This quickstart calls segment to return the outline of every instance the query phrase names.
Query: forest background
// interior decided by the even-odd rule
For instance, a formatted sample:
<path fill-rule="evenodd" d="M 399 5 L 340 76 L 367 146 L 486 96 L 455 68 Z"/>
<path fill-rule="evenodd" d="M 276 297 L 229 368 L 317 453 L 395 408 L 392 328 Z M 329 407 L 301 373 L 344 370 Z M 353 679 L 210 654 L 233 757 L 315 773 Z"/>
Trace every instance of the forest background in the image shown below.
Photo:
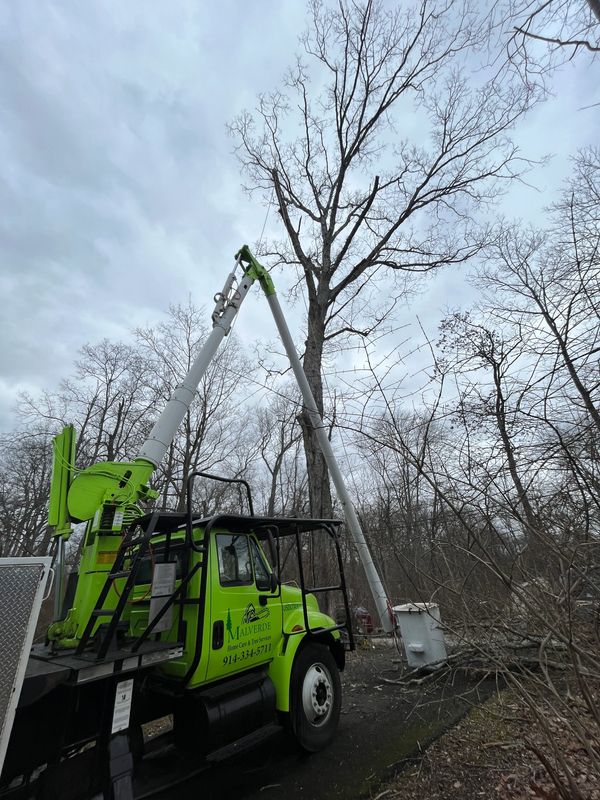
<path fill-rule="evenodd" d="M 578 701 L 596 724 L 599 720 L 596 692 L 600 566 L 599 247 L 600 153 L 598 146 L 597 52 L 600 11 L 594 2 L 422 3 L 311 3 L 303 10 L 298 55 L 278 84 L 265 76 L 228 116 L 229 144 L 249 197 L 241 216 L 260 236 L 252 243 L 286 298 L 307 374 L 352 491 L 361 521 L 392 600 L 436 601 L 467 658 L 508 673 L 520 648 L 543 666 L 543 699 L 531 700 L 537 715 L 559 708 L 597 768 L 599 752 L 547 670 L 551 662 L 576 684 Z M 187 370 L 209 330 L 210 298 L 230 267 L 203 275 L 201 293 L 183 279 L 202 256 L 169 243 L 168 220 L 156 222 L 156 207 L 145 221 L 155 220 L 146 247 L 181 262 L 168 281 L 180 295 L 156 322 L 147 323 L 121 297 L 154 278 L 139 260 L 122 280 L 106 281 L 84 308 L 99 329 L 112 296 L 121 304 L 121 318 L 106 316 L 107 329 L 123 328 L 123 314 L 135 321 L 128 334 L 83 343 L 63 379 L 29 377 L 16 399 L 9 369 L 3 387 L 5 428 L 0 438 L 0 555 L 46 553 L 52 544 L 46 519 L 53 436 L 67 422 L 77 427 L 77 465 L 134 458 L 162 407 Z M 181 509 L 185 474 L 198 469 L 246 479 L 253 486 L 256 509 L 266 514 L 331 516 L 340 513 L 294 385 L 261 309 L 233 331 L 199 387 L 198 397 L 153 481 L 162 506 Z M 61 273 L 60 257 L 82 259 L 89 243 L 92 273 L 100 252 L 115 264 L 117 236 L 102 248 L 79 227 L 69 250 L 67 221 L 55 229 L 51 196 L 37 194 L 39 251 L 17 249 L 25 233 L 7 217 L 6 287 L 37 288 L 20 323 L 20 343 L 32 336 L 43 360 L 45 339 L 60 340 L 61 325 L 69 324 L 61 363 L 70 358 L 78 305 L 67 308 L 69 273 Z M 66 288 L 53 332 L 35 282 L 45 264 Z M 239 508 L 241 498 L 209 482 L 198 485 L 195 506 L 202 515 L 217 508 Z M 344 545 L 353 606 L 370 605 L 368 589 L 350 542 Z M 569 769 L 554 752 L 558 786 L 574 792 Z M 86 182 L 84 174 L 51 184 L 75 203 L 73 184 Z M 19 19 L 12 37 L 36 38 L 23 11 L 13 11 Z M 9 323 L 4 358 L 12 361 L 15 320 Z M 199 198 L 186 210 L 182 197 L 175 204 L 189 226 Z M 312 571 L 328 572 L 317 551 L 310 553 Z M 567 153 L 565 132 L 576 129 L 575 147 Z M 57 158 L 53 169 L 66 176 L 69 168 Z M 7 185 L 15 187 L 16 171 L 7 167 Z M 157 165 L 156 177 L 165 181 L 170 175 Z"/>

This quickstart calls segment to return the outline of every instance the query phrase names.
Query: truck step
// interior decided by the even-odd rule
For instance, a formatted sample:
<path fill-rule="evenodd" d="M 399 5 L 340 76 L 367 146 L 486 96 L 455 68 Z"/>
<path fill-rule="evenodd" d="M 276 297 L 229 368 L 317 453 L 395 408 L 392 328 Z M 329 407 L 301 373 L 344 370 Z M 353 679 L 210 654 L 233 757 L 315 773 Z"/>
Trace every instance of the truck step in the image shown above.
<path fill-rule="evenodd" d="M 252 749 L 272 738 L 283 730 L 282 726 L 276 723 L 271 723 L 213 752 L 207 756 L 207 761 L 213 763 L 218 763 L 234 756 Z"/>

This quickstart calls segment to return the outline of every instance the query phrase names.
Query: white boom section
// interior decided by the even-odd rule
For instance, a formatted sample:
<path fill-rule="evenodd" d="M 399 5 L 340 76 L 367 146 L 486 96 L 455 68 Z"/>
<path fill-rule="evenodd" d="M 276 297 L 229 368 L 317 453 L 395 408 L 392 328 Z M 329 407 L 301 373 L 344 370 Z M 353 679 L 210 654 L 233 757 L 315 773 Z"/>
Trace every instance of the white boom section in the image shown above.
<path fill-rule="evenodd" d="M 214 357 L 223 339 L 229 332 L 241 304 L 254 281 L 250 278 L 244 277 L 239 284 L 237 289 L 233 290 L 236 269 L 239 264 L 239 258 L 236 267 L 229 275 L 222 291 L 215 296 L 215 308 L 212 315 L 213 329 L 180 386 L 176 388 L 141 449 L 138 458 L 149 462 L 156 466 L 160 464 L 168 449 L 195 396 L 196 389 Z"/>
<path fill-rule="evenodd" d="M 267 297 L 281 339 L 302 395 L 304 405 L 308 412 L 314 432 L 324 456 L 339 499 L 342 505 L 347 526 L 353 536 L 378 612 L 383 627 L 386 632 L 392 631 L 394 627 L 387 595 L 373 560 L 354 507 L 332 448 L 326 430 L 315 401 L 276 294 L 274 293 Z"/>
<path fill-rule="evenodd" d="M 137 457 L 158 466 L 163 458 L 194 398 L 196 389 L 217 351 L 220 344 L 229 331 L 243 301 L 255 279 L 245 275 L 234 291 L 235 272 L 240 262 L 239 257 L 235 267 L 228 277 L 222 292 L 215 296 L 215 308 L 212 316 L 213 329 L 182 383 L 174 392 Z M 276 294 L 272 292 L 267 298 L 281 339 L 297 382 L 315 434 L 322 451 L 343 509 L 346 523 L 355 542 L 384 630 L 389 633 L 394 627 L 387 595 L 374 563 L 331 445 Z"/>

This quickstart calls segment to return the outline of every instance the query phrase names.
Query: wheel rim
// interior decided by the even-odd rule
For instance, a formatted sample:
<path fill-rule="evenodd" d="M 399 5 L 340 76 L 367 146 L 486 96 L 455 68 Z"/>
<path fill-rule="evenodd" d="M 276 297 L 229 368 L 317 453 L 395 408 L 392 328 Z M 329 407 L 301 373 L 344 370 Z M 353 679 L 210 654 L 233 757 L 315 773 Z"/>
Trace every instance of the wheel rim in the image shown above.
<path fill-rule="evenodd" d="M 302 701 L 304 713 L 309 723 L 317 727 L 324 725 L 331 716 L 333 708 L 333 683 L 328 669 L 321 663 L 314 663 L 307 671 L 304 679 L 302 691 Z"/>

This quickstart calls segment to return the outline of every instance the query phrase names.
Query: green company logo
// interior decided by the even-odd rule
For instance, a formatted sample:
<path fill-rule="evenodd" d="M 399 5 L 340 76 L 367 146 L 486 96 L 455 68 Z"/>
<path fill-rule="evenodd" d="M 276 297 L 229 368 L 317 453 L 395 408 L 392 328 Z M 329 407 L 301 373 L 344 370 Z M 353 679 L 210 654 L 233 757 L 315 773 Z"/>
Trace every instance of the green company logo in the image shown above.
<path fill-rule="evenodd" d="M 230 609 L 227 610 L 227 616 L 225 625 L 230 641 L 238 640 L 241 638 L 245 638 L 259 632 L 270 629 L 270 621 L 262 622 L 271 615 L 268 608 L 261 609 L 257 612 L 253 603 L 249 603 L 246 608 L 240 622 L 234 629 Z"/>

